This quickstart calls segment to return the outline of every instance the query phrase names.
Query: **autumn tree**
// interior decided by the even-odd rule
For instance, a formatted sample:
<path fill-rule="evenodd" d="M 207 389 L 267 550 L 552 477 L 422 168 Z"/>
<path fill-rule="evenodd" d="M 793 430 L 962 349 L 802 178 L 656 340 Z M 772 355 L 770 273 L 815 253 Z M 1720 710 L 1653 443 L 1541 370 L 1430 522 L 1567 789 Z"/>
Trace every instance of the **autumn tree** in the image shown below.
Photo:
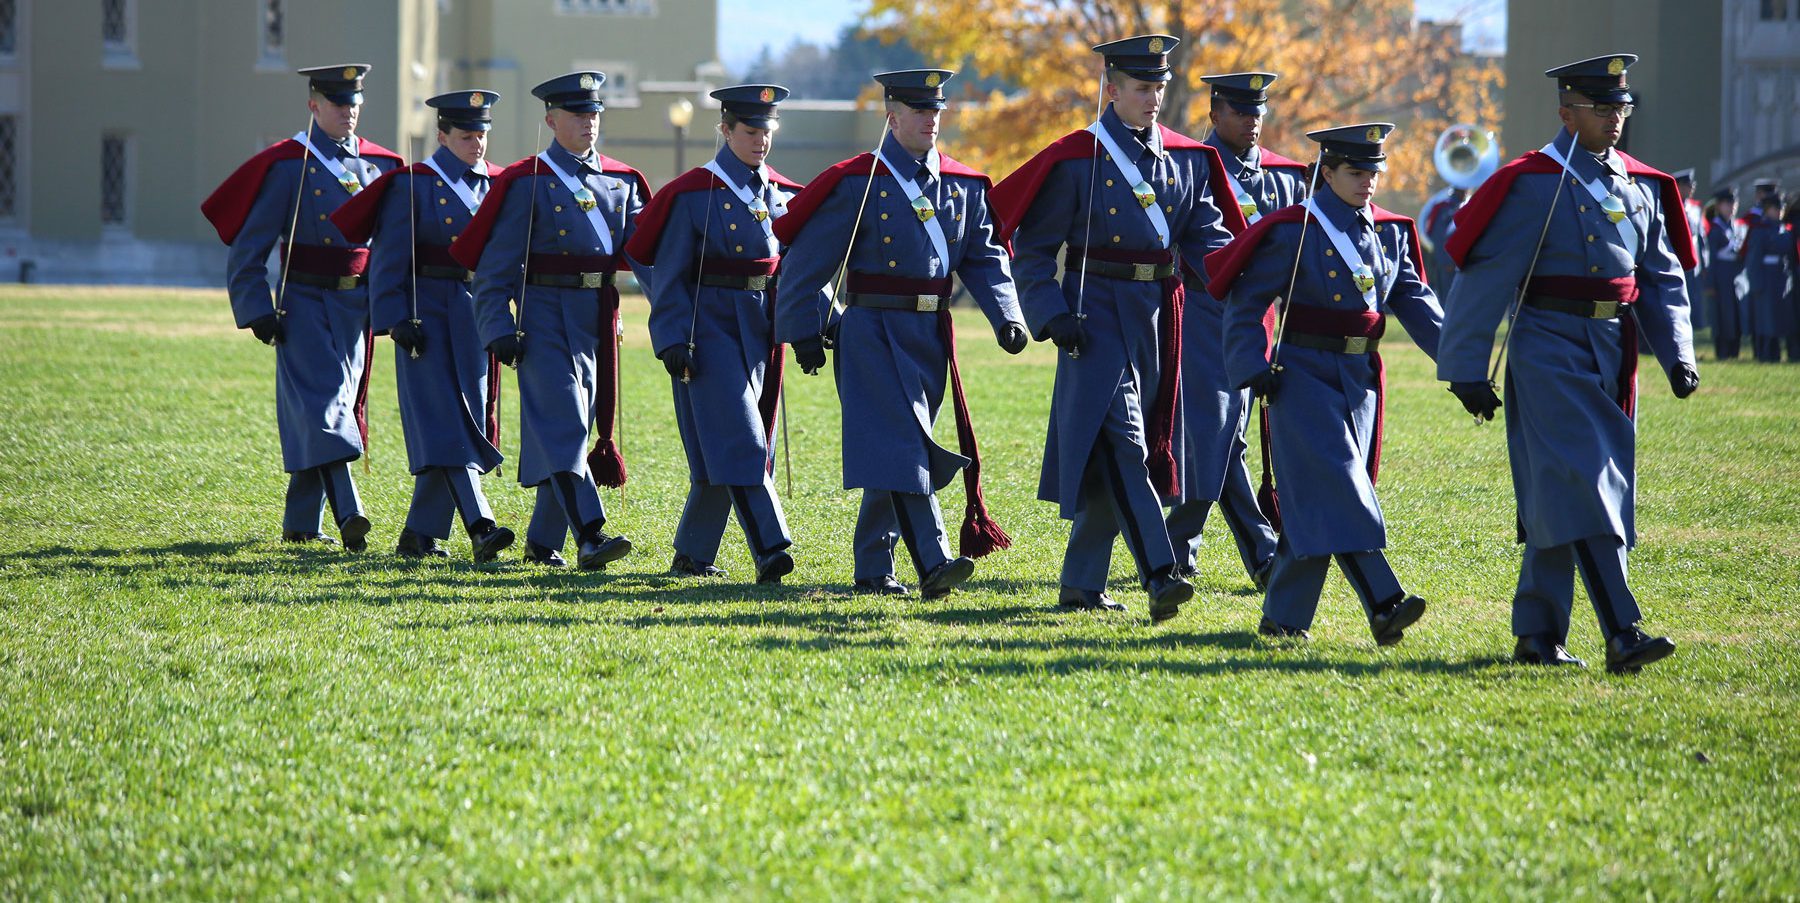
<path fill-rule="evenodd" d="M 1305 131 L 1367 120 L 1392 120 L 1402 127 L 1388 143 L 1391 164 L 1383 193 L 1423 196 L 1434 174 L 1429 155 L 1440 130 L 1458 121 L 1497 126 L 1502 71 L 1494 61 L 1463 55 L 1459 28 L 1411 23 L 1412 0 L 1167 0 L 1158 4 L 1133 0 L 971 0 L 943 8 L 919 7 L 907 0 L 872 0 L 864 26 L 881 38 L 927 49 L 931 64 L 966 69 L 1019 87 L 1017 91 L 962 95 L 971 104 L 957 114 L 958 137 L 946 147 L 951 154 L 994 175 L 1004 176 L 1057 136 L 1090 123 L 1096 114 L 1103 62 L 1090 46 L 1135 34 L 1161 32 L 1182 39 L 1161 120 L 1170 127 L 1200 139 L 1208 133 L 1208 88 L 1199 80 L 1202 74 L 1255 70 L 1278 71 L 1262 139 L 1267 146 L 1298 159 L 1311 159 L 1313 145 L 1304 138 Z"/>

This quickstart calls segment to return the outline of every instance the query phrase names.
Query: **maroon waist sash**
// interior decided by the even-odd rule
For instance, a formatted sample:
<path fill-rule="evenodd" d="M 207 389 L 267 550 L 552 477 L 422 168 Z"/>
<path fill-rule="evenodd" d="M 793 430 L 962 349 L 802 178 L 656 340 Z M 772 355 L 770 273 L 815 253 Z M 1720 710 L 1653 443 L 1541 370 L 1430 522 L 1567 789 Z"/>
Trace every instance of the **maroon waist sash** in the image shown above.
<path fill-rule="evenodd" d="M 1634 275 L 1608 279 L 1577 276 L 1533 276 L 1527 284 L 1527 293 L 1581 301 L 1614 301 L 1624 305 L 1635 303 L 1641 295 Z M 1639 363 L 1638 354 L 1639 337 L 1636 316 L 1628 314 L 1620 317 L 1621 364 L 1617 375 L 1618 395 L 1614 399 L 1628 417 L 1635 417 L 1635 412 Z"/>
<path fill-rule="evenodd" d="M 1386 318 L 1378 311 L 1341 309 L 1295 304 L 1287 308 L 1285 331 L 1303 334 L 1334 337 L 1380 339 L 1385 333 Z M 1374 372 L 1376 387 L 1374 433 L 1367 468 L 1372 484 L 1378 479 L 1385 424 L 1385 366 L 1377 346 L 1372 343 L 1367 357 Z M 1273 477 L 1270 434 L 1267 417 L 1267 405 L 1259 409 L 1259 428 L 1263 467 L 1262 484 L 1259 490 L 1259 501 L 1274 528 L 1280 530 L 1279 500 Z"/>
<path fill-rule="evenodd" d="M 282 254 L 287 263 L 289 271 L 327 277 L 359 276 L 366 273 L 370 249 L 364 247 L 346 248 L 300 243 L 289 245 L 283 244 Z"/>
<path fill-rule="evenodd" d="M 609 255 L 574 255 L 533 253 L 528 256 L 528 271 L 534 274 L 551 275 L 580 275 L 586 273 L 614 273 L 616 266 L 616 257 Z"/>

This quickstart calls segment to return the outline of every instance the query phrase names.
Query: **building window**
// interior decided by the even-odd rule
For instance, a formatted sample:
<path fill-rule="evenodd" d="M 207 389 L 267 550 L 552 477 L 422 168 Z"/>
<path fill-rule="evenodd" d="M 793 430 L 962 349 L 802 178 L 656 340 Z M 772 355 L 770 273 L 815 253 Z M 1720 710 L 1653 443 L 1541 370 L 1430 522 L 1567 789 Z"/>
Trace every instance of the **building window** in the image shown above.
<path fill-rule="evenodd" d="M 133 66 L 137 64 L 135 49 L 135 22 L 136 4 L 131 0 L 101 0 L 101 32 L 103 51 L 103 62 L 109 65 L 124 65 Z"/>
<path fill-rule="evenodd" d="M 16 56 L 17 39 L 16 35 L 17 27 L 17 5 L 16 0 L 0 0 L 0 58 L 10 58 Z"/>
<path fill-rule="evenodd" d="M 1788 18 L 1788 10 L 1789 0 L 1761 0 L 1760 7 L 1760 19 L 1768 21 L 1784 20 Z"/>
<path fill-rule="evenodd" d="M 17 212 L 17 183 L 16 178 L 17 148 L 17 117 L 10 115 L 0 115 L 0 219 L 13 218 Z"/>
<path fill-rule="evenodd" d="M 267 64 L 281 64 L 285 57 L 285 0 L 262 0 L 260 25 L 259 60 Z"/>
<path fill-rule="evenodd" d="M 102 136 L 101 171 L 101 223 L 105 226 L 122 226 L 127 223 L 128 209 L 129 142 L 126 135 L 113 133 Z"/>
<path fill-rule="evenodd" d="M 556 13 L 568 15 L 638 15 L 653 16 L 656 12 L 656 0 L 554 0 Z"/>

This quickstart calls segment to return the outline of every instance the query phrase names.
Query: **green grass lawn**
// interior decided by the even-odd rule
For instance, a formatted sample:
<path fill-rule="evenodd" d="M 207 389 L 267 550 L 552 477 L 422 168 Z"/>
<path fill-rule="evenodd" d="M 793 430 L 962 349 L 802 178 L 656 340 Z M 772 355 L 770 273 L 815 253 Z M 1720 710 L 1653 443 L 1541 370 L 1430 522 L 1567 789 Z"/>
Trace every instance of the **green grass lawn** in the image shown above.
<path fill-rule="evenodd" d="M 1381 489 L 1396 570 L 1433 608 L 1398 648 L 1374 648 L 1351 592 L 1334 574 L 1310 646 L 1272 645 L 1253 637 L 1258 602 L 1222 533 L 1206 547 L 1195 601 L 1173 622 L 1151 629 L 1122 546 L 1115 554 L 1115 593 L 1134 610 L 1116 617 L 1061 613 L 1052 604 L 1066 526 L 1034 496 L 1054 360 L 1047 345 L 1008 359 L 972 317 L 960 329 L 992 507 L 1016 546 L 982 561 L 969 588 L 939 602 L 850 596 L 849 536 L 857 498 L 839 489 L 838 408 L 829 378 L 790 377 L 793 491 L 785 496 L 799 566 L 783 588 L 755 588 L 740 532 L 728 532 L 722 582 L 677 581 L 664 576 L 686 479 L 663 372 L 646 347 L 642 298 L 628 299 L 624 441 L 632 482 L 604 499 L 637 552 L 601 575 L 469 562 L 459 535 L 448 562 L 409 564 L 391 554 L 411 489 L 396 411 L 391 344 L 378 344 L 371 465 L 356 472 L 376 528 L 366 555 L 281 545 L 271 351 L 233 329 L 223 292 L 7 287 L 0 292 L 0 900 L 114 896 L 729 897 L 1793 898 L 1800 895 L 1800 424 L 1800 367 L 1702 361 L 1701 393 L 1677 403 L 1658 373 L 1644 379 L 1636 584 L 1651 630 L 1676 637 L 1679 653 L 1635 678 L 1607 676 L 1591 607 L 1578 598 L 1572 650 L 1596 666 L 1553 674 L 1510 665 L 1509 599 L 1518 562 L 1502 428 L 1473 426 L 1416 350 L 1389 345 L 1393 391 Z M 485 484 L 501 521 L 522 531 L 531 503 L 508 468 Z M 507 374 L 504 448 L 516 454 L 516 396 Z M 952 522 L 961 509 L 960 482 L 943 499 Z"/>

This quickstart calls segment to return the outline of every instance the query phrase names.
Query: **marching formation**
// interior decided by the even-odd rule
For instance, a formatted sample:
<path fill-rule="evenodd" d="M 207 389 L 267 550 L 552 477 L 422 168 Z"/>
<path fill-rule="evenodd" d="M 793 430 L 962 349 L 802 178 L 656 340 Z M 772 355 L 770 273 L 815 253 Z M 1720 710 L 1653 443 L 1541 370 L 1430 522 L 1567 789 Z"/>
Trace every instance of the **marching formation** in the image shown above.
<path fill-rule="evenodd" d="M 1698 220 L 1677 181 L 1613 148 L 1634 105 L 1625 74 L 1637 57 L 1620 53 L 1553 68 L 1562 127 L 1550 141 L 1428 213 L 1425 229 L 1376 205 L 1391 123 L 1365 123 L 1313 131 L 1312 166 L 1260 146 L 1275 72 L 1209 74 L 1211 135 L 1199 142 L 1158 123 L 1178 38 L 1148 34 L 1095 46 L 1105 65 L 1096 118 L 997 182 L 936 149 L 948 69 L 876 73 L 887 116 L 879 145 L 800 186 L 768 165 L 785 87 L 749 84 L 718 89 L 721 146 L 714 158 L 653 193 L 641 172 L 597 152 L 603 72 L 569 72 L 534 87 L 550 137 L 541 152 L 502 168 L 485 159 L 496 93 L 474 89 L 433 96 L 439 148 L 413 164 L 355 134 L 367 65 L 308 68 L 310 128 L 245 162 L 201 206 L 229 250 L 227 283 L 236 324 L 275 348 L 278 424 L 288 485 L 282 538 L 365 550 L 371 530 L 348 465 L 366 449 L 368 380 L 375 336 L 391 336 L 413 496 L 396 553 L 441 558 L 458 515 L 478 562 L 494 560 L 517 536 L 494 518 L 479 477 L 500 465 L 500 366 L 518 369 L 519 484 L 537 492 L 522 558 L 556 568 L 572 534 L 578 568 L 599 569 L 632 553 L 630 540 L 609 532 L 599 486 L 623 486 L 627 467 L 614 437 L 619 378 L 619 273 L 630 272 L 649 298 L 652 350 L 667 371 L 691 486 L 673 540 L 672 573 L 701 579 L 726 576 L 714 562 L 734 512 L 763 584 L 793 572 L 792 538 L 773 476 L 787 348 L 806 376 L 831 366 L 842 408 L 843 487 L 863 492 L 851 542 L 855 593 L 909 595 L 895 552 L 903 545 L 921 598 L 943 597 L 972 576 L 977 559 L 1011 543 L 989 514 L 948 301 L 960 281 L 1010 355 L 1042 340 L 1059 349 L 1037 496 L 1070 522 L 1057 602 L 1070 610 L 1124 610 L 1106 586 L 1115 539 L 1123 538 L 1155 623 L 1189 601 L 1201 538 L 1215 505 L 1263 602 L 1262 635 L 1307 638 L 1333 560 L 1356 592 L 1377 645 L 1397 644 L 1428 609 L 1387 563 L 1387 531 L 1377 492 L 1387 395 L 1380 345 L 1391 312 L 1478 423 L 1503 408 L 1524 557 L 1514 603 L 1515 660 L 1534 665 L 1581 665 L 1566 649 L 1576 573 L 1597 610 L 1609 670 L 1628 673 L 1673 652 L 1673 642 L 1644 634 L 1625 566 L 1634 539 L 1635 407 L 1640 336 L 1681 398 L 1699 386 L 1689 315 L 1690 283 L 1716 294 L 1726 251 L 1793 255 L 1734 219 L 1726 197 Z M 936 493 L 961 474 L 966 500 L 954 551 Z M 932 428 L 948 394 L 958 447 L 938 446 Z M 1249 429 L 1262 446 L 1260 490 L 1245 463 Z"/>

